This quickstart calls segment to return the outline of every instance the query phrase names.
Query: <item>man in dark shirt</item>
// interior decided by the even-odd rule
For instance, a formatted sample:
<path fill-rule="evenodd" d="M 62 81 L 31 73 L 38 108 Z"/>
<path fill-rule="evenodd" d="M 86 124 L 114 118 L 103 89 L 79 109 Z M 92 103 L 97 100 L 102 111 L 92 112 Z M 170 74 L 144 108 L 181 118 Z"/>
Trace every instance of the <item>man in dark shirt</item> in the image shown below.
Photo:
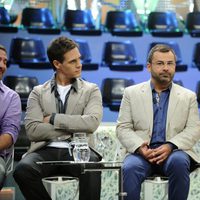
<path fill-rule="evenodd" d="M 124 181 L 124 189 L 127 194 L 126 200 L 140 200 L 141 183 L 149 176 L 156 173 L 169 177 L 169 188 L 168 192 L 169 200 L 187 200 L 189 189 L 189 174 L 194 162 L 199 162 L 199 158 L 193 149 L 194 144 L 200 139 L 200 125 L 198 107 L 195 93 L 178 85 L 173 82 L 176 66 L 176 56 L 173 50 L 169 46 L 163 45 L 157 45 L 149 52 L 147 68 L 151 75 L 151 80 L 143 83 L 126 88 L 124 94 L 119 114 L 116 132 L 119 139 L 122 144 L 127 150 L 129 154 L 125 158 L 123 167 Z"/>

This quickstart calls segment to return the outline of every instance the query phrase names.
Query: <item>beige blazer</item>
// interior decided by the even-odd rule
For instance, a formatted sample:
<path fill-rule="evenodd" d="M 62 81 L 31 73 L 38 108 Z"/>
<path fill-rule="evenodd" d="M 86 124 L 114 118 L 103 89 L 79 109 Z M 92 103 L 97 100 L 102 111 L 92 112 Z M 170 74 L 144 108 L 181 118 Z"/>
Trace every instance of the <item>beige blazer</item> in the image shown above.
<path fill-rule="evenodd" d="M 152 94 L 151 90 L 150 81 L 135 85 L 131 86 L 125 89 L 124 94 L 121 105 L 116 130 L 117 136 L 122 144 L 127 150 L 129 153 L 133 153 L 144 141 L 150 142 L 153 126 L 153 109 Z M 169 99 L 166 127 L 166 140 L 175 144 L 179 148 L 177 149 L 181 149 L 191 156 L 193 159 L 199 162 L 200 158 L 196 155 L 193 149 L 194 144 L 200 139 L 200 123 L 199 118 L 198 107 L 195 93 L 178 85 L 173 83 L 172 86 Z"/>
<path fill-rule="evenodd" d="M 54 122 L 54 126 L 49 123 L 43 123 L 43 119 L 44 117 L 58 112 L 56 108 L 56 102 L 54 92 L 51 92 L 51 82 L 50 80 L 43 84 L 35 87 L 34 88 L 29 97 L 27 105 L 27 110 L 25 118 L 25 126 L 28 137 L 31 141 L 31 145 L 28 153 L 32 152 L 44 146 L 50 141 L 54 140 L 59 137 L 69 138 L 73 132 L 85 132 L 89 134 L 93 133 L 98 127 L 101 121 L 103 112 L 102 105 L 102 99 L 100 91 L 96 84 L 90 83 L 81 79 L 77 79 L 78 91 L 71 90 L 70 95 L 68 99 L 67 106 L 65 114 L 56 114 Z"/>

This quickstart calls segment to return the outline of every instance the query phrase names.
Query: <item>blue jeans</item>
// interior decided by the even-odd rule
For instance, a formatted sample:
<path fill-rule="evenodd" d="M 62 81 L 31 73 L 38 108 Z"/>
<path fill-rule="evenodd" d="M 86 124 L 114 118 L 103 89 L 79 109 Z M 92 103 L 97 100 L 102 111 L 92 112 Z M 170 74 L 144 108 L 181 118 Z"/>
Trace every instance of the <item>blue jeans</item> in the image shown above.
<path fill-rule="evenodd" d="M 165 176 L 169 178 L 169 182 L 168 195 L 169 200 L 187 200 L 188 195 L 189 191 L 190 179 L 189 177 L 190 173 L 190 157 L 184 152 L 180 150 L 172 152 L 165 162 L 161 165 L 156 165 L 150 163 L 141 156 L 137 154 L 130 154 L 125 158 L 123 166 L 123 182 L 124 192 L 127 192 L 127 196 L 124 200 L 140 200 L 140 196 L 141 186 L 142 182 L 149 176 L 153 174 L 159 174 Z"/>

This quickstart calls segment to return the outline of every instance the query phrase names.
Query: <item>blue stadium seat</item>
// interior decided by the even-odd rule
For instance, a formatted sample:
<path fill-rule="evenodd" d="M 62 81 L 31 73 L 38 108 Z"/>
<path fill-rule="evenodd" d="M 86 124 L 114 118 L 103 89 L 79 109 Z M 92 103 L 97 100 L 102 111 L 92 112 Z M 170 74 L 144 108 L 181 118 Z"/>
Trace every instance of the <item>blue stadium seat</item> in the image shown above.
<path fill-rule="evenodd" d="M 197 82 L 196 90 L 197 100 L 199 108 L 200 106 L 200 81 Z"/>
<path fill-rule="evenodd" d="M 200 70 L 200 42 L 196 43 L 194 48 L 193 55 L 193 66 L 199 69 L 197 70 Z"/>
<path fill-rule="evenodd" d="M 186 27 L 189 33 L 192 37 L 200 37 L 200 12 L 190 12 L 192 13 L 188 13 L 186 19 Z"/>
<path fill-rule="evenodd" d="M 3 7 L 0 7 L 0 32 L 7 33 L 14 33 L 18 32 L 18 28 L 15 26 L 14 26 L 11 24 L 9 23 L 11 22 L 10 17 L 7 10 Z"/>
<path fill-rule="evenodd" d="M 173 80 L 173 82 L 181 86 L 183 86 L 183 84 L 182 80 Z"/>
<path fill-rule="evenodd" d="M 150 45 L 150 49 L 157 44 L 165 44 L 171 47 L 175 51 L 176 57 L 176 72 L 178 72 L 187 71 L 188 67 L 187 64 L 183 64 L 181 51 L 179 47 L 179 44 L 176 42 L 171 41 L 169 42 L 152 42 Z"/>
<path fill-rule="evenodd" d="M 4 78 L 4 82 L 7 86 L 15 91 L 19 94 L 21 100 L 22 106 L 22 110 L 25 111 L 26 109 L 28 97 L 34 86 L 38 85 L 38 79 L 36 77 L 22 76 L 7 76 Z"/>
<path fill-rule="evenodd" d="M 176 17 L 176 13 L 168 11 L 169 12 L 151 12 L 148 17 L 148 21 L 147 25 L 149 30 L 152 35 L 152 36 L 165 37 L 181 37 L 183 36 L 183 32 L 182 28 L 179 23 Z"/>
<path fill-rule="evenodd" d="M 124 90 L 127 87 L 134 84 L 134 82 L 132 79 L 116 78 L 107 78 L 103 80 L 102 85 L 101 92 L 102 90 L 103 102 L 103 106 L 108 107 L 109 107 L 110 110 L 115 111 L 119 111 L 120 106 Z"/>
<path fill-rule="evenodd" d="M 44 45 L 41 39 L 31 38 L 13 38 L 10 45 L 10 49 L 9 64 L 18 64 L 21 68 L 44 69 L 52 68 L 51 64 L 47 61 L 46 56 Z"/>
<path fill-rule="evenodd" d="M 33 8 L 27 7 L 29 8 L 24 8 L 22 12 L 22 25 L 27 29 L 29 33 L 44 34 L 60 34 L 61 30 L 56 25 L 55 21 L 51 12 L 48 8 Z"/>
<path fill-rule="evenodd" d="M 101 33 L 102 33 L 100 29 L 96 29 L 92 15 L 90 10 L 66 10 L 65 12 L 64 25 L 67 30 L 72 34 L 77 35 L 101 35 Z"/>
<path fill-rule="evenodd" d="M 142 36 L 143 34 L 143 32 L 134 13 L 130 10 L 125 10 L 127 11 L 109 11 L 107 14 L 106 19 L 105 26 L 109 32 L 111 32 L 112 35 L 121 36 Z"/>
<path fill-rule="evenodd" d="M 143 69 L 143 65 L 137 63 L 137 58 L 134 45 L 129 41 L 126 41 L 122 42 L 106 42 L 104 46 L 103 56 L 102 61 L 103 61 L 102 64 L 104 66 L 108 66 L 111 70 L 126 71 L 142 71 Z"/>
<path fill-rule="evenodd" d="M 84 70 L 97 70 L 99 66 L 99 64 L 98 63 L 94 63 L 92 62 L 92 58 L 89 46 L 87 42 L 88 41 L 77 39 L 75 39 L 75 42 L 79 45 L 79 49 L 81 54 L 82 68 Z"/>

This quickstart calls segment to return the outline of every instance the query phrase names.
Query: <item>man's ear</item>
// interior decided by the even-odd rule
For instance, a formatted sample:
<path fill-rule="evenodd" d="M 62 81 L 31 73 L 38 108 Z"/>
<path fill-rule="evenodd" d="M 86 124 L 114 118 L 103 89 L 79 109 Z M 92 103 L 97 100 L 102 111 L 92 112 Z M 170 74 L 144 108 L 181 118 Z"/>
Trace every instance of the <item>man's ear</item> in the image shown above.
<path fill-rule="evenodd" d="M 53 64 L 57 70 L 58 69 L 59 69 L 61 64 L 58 60 L 53 60 Z"/>
<path fill-rule="evenodd" d="M 151 63 L 148 62 L 147 65 L 147 69 L 150 73 L 151 71 Z"/>

